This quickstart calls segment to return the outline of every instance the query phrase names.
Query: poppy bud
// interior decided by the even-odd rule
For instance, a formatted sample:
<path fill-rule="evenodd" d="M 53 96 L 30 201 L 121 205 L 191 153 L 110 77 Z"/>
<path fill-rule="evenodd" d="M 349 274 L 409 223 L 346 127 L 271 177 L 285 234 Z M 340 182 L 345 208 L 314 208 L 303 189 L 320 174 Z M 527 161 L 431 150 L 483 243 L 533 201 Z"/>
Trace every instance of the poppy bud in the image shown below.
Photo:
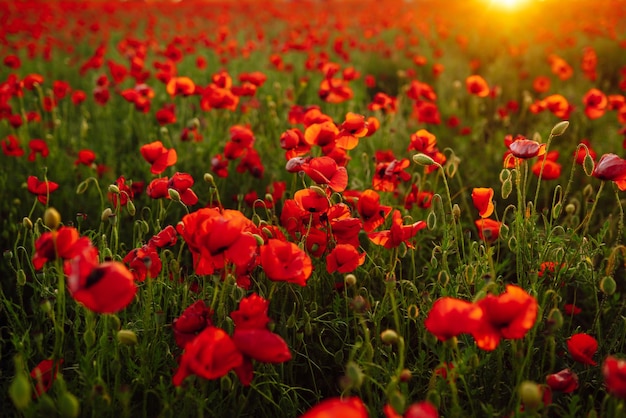
<path fill-rule="evenodd" d="M 453 215 L 455 219 L 459 219 L 461 214 L 461 210 L 458 204 L 454 204 L 453 208 L 452 209 L 452 215 Z"/>
<path fill-rule="evenodd" d="M 117 339 L 120 344 L 129 346 L 136 345 L 138 342 L 136 334 L 131 330 L 126 330 L 122 329 L 117 332 Z"/>
<path fill-rule="evenodd" d="M 180 194 L 177 190 L 170 188 L 168 190 L 168 194 L 172 201 L 177 202 L 181 202 L 180 195 Z"/>
<path fill-rule="evenodd" d="M 600 285 L 600 289 L 604 294 L 609 295 L 609 296 L 614 294 L 616 290 L 616 283 L 612 276 L 606 276 L 601 280 Z"/>
<path fill-rule="evenodd" d="M 563 316 L 561 312 L 558 308 L 553 308 L 549 313 L 548 315 L 547 322 L 548 325 L 551 330 L 556 330 L 561 328 L 563 324 Z"/>
<path fill-rule="evenodd" d="M 404 369 L 400 372 L 399 379 L 400 381 L 405 383 L 411 380 L 412 376 L 412 374 L 410 370 L 408 369 Z"/>
<path fill-rule="evenodd" d="M 101 215 L 101 219 L 103 223 L 104 222 L 108 221 L 111 217 L 115 216 L 111 208 L 108 208 L 104 209 Z"/>
<path fill-rule="evenodd" d="M 17 272 L 17 284 L 20 286 L 24 286 L 26 283 L 26 275 L 23 269 L 19 269 Z"/>
<path fill-rule="evenodd" d="M 507 199 L 511 193 L 513 188 L 511 179 L 507 178 L 502 184 L 501 193 L 503 199 Z"/>
<path fill-rule="evenodd" d="M 80 413 L 80 405 L 78 400 L 75 395 L 69 392 L 65 392 L 57 398 L 57 405 L 60 416 L 67 417 L 78 417 Z"/>
<path fill-rule="evenodd" d="M 120 191 L 119 187 L 115 184 L 111 184 L 110 186 L 109 184 L 108 190 L 110 193 L 119 194 L 120 192 Z"/>
<path fill-rule="evenodd" d="M 569 121 L 561 121 L 554 126 L 551 131 L 550 136 L 554 137 L 562 135 L 565 132 L 569 125 Z"/>
<path fill-rule="evenodd" d="M 252 235 L 255 239 L 257 243 L 257 245 L 262 246 L 264 244 L 264 240 L 263 239 L 260 235 L 256 234 L 252 234 Z"/>
<path fill-rule="evenodd" d="M 29 230 L 33 228 L 33 224 L 31 220 L 27 217 L 24 217 L 22 221 L 22 226 L 23 224 L 24 228 L 29 229 Z"/>
<path fill-rule="evenodd" d="M 595 163 L 588 150 L 586 150 L 585 156 L 583 162 L 583 167 L 584 171 L 587 176 L 591 176 L 595 168 Z"/>
<path fill-rule="evenodd" d="M 542 403 L 542 392 L 538 384 L 534 382 L 526 380 L 521 383 L 519 389 L 519 394 L 522 402 L 525 407 L 530 410 L 534 410 L 538 408 Z"/>
<path fill-rule="evenodd" d="M 429 166 L 435 164 L 435 161 L 429 156 L 425 154 L 421 153 L 413 156 L 412 158 L 415 163 L 419 165 L 425 166 Z"/>
<path fill-rule="evenodd" d="M 21 410 L 25 410 L 29 405 L 31 400 L 32 390 L 31 384 L 29 379 L 27 375 L 22 372 L 18 372 L 18 373 L 10 384 L 8 392 L 11 399 L 16 409 Z"/>
<path fill-rule="evenodd" d="M 562 206 L 561 202 L 554 205 L 554 206 L 552 209 L 552 214 L 553 218 L 558 218 L 561 212 Z"/>
<path fill-rule="evenodd" d="M 128 210 L 129 215 L 134 216 L 136 212 L 136 208 L 133 202 L 129 200 L 128 201 L 126 206 L 127 212 Z"/>
<path fill-rule="evenodd" d="M 349 286 L 355 286 L 357 282 L 357 279 L 355 275 L 353 274 L 347 274 L 344 279 L 346 285 Z"/>
<path fill-rule="evenodd" d="M 203 180 L 208 183 L 213 184 L 214 182 L 214 177 L 209 173 L 205 173 L 203 177 Z"/>
<path fill-rule="evenodd" d="M 437 217 L 435 212 L 433 211 L 431 211 L 427 217 L 427 226 L 429 230 L 432 230 L 436 227 L 437 223 Z"/>
<path fill-rule="evenodd" d="M 8 263 L 13 257 L 13 252 L 9 250 L 5 250 L 3 253 L 4 258 Z"/>
<path fill-rule="evenodd" d="M 398 339 L 399 339 L 398 334 L 393 330 L 389 329 L 382 331 L 380 336 L 383 343 L 391 345 L 397 343 Z"/>
<path fill-rule="evenodd" d="M 51 207 L 50 207 L 45 210 L 43 220 L 44 218 L 44 225 L 50 229 L 53 230 L 57 228 L 60 223 L 61 219 L 59 212 L 55 209 Z"/>
<path fill-rule="evenodd" d="M 571 216 L 572 215 L 574 214 L 576 210 L 576 206 L 574 204 L 570 203 L 568 204 L 567 204 L 565 208 L 566 214 Z"/>
<path fill-rule="evenodd" d="M 88 328 L 83 335 L 83 341 L 84 341 L 87 348 L 91 348 L 95 344 L 96 338 L 95 332 L 93 330 L 89 329 Z"/>
<path fill-rule="evenodd" d="M 322 197 L 326 197 L 326 194 L 324 190 L 318 186 L 310 186 L 309 188 L 315 192 L 320 196 Z"/>
<path fill-rule="evenodd" d="M 349 361 L 346 366 L 346 376 L 348 377 L 351 387 L 357 389 L 363 384 L 364 374 L 358 364 L 352 361 Z"/>
<path fill-rule="evenodd" d="M 87 190 L 89 182 L 89 178 L 88 180 L 85 180 L 80 183 L 79 184 L 76 189 L 76 194 L 82 194 Z"/>

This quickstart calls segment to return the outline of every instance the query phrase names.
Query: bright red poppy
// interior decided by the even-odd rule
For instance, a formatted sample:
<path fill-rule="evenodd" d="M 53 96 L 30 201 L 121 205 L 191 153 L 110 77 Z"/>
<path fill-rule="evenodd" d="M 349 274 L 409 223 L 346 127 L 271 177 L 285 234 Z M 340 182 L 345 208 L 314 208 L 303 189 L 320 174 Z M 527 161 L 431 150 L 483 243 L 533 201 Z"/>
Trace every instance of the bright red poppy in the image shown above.
<path fill-rule="evenodd" d="M 477 228 L 479 237 L 481 240 L 491 242 L 495 241 L 499 236 L 500 226 L 501 228 L 502 223 L 495 220 L 487 218 L 482 218 L 475 221 L 475 224 Z"/>
<path fill-rule="evenodd" d="M 604 382 L 608 392 L 615 397 L 626 400 L 626 360 L 621 359 L 611 356 L 607 356 L 602 365 L 602 373 L 604 378 Z"/>
<path fill-rule="evenodd" d="M 312 262 L 308 255 L 294 243 L 282 241 L 277 239 L 269 239 L 267 243 L 260 248 L 260 263 L 266 275 L 270 280 L 277 281 L 284 281 L 304 286 L 312 272 Z"/>
<path fill-rule="evenodd" d="M 490 294 L 476 303 L 482 310 L 484 315 L 480 325 L 472 334 L 479 348 L 489 351 L 494 350 L 499 344 L 501 338 L 512 339 L 522 339 L 535 323 L 538 310 L 537 300 L 519 287 L 514 285 L 507 285 L 505 293 L 498 296 Z"/>
<path fill-rule="evenodd" d="M 148 277 L 154 279 L 160 274 L 162 267 L 162 262 L 155 248 L 149 245 L 146 245 L 129 251 L 122 261 L 127 264 L 128 264 L 135 280 L 142 282 Z"/>
<path fill-rule="evenodd" d="M 242 365 L 243 361 L 243 356 L 229 335 L 221 329 L 213 326 L 208 326 L 190 342 L 186 345 L 185 350 L 181 358 L 178 370 L 173 377 L 173 385 L 180 386 L 187 377 L 191 375 L 196 375 L 205 379 L 211 380 L 220 378 L 226 375 L 231 370 Z"/>
<path fill-rule="evenodd" d="M 249 296 L 242 298 L 239 304 L 238 309 L 230 313 L 230 315 L 235 325 L 236 329 L 240 330 L 249 329 L 265 329 L 270 321 L 270 319 L 267 314 L 269 307 L 269 301 L 255 293 L 254 293 Z"/>
<path fill-rule="evenodd" d="M 25 153 L 20 144 L 17 137 L 13 135 L 9 135 L 1 141 L 1 145 L 4 155 L 8 156 L 17 157 L 21 157 Z"/>
<path fill-rule="evenodd" d="M 96 155 L 94 151 L 87 149 L 83 149 L 78 152 L 78 155 L 76 160 L 74 163 L 75 166 L 82 165 L 80 164 L 90 167 L 95 163 Z"/>
<path fill-rule="evenodd" d="M 168 167 L 176 164 L 177 158 L 177 154 L 175 149 L 166 149 L 161 141 L 154 141 L 154 142 L 144 145 L 140 148 L 141 155 L 151 166 L 151 172 L 154 174 L 161 174 Z"/>
<path fill-rule="evenodd" d="M 348 181 L 348 176 L 346 168 L 338 166 L 336 161 L 329 157 L 323 156 L 321 157 L 311 158 L 311 159 L 301 164 L 300 169 L 314 181 L 319 184 L 326 185 L 335 192 L 342 192 L 346 189 Z"/>
<path fill-rule="evenodd" d="M 43 360 L 31 370 L 30 375 L 34 382 L 35 391 L 34 396 L 36 398 L 49 391 L 57 377 L 58 372 L 60 367 L 63 363 L 63 359 L 56 360 L 48 359 Z"/>
<path fill-rule="evenodd" d="M 567 344 L 568 350 L 572 358 L 576 361 L 585 364 L 594 366 L 597 364 L 592 357 L 596 354 L 598 347 L 598 341 L 593 337 L 584 333 L 580 333 L 572 336 L 568 339 Z"/>
<path fill-rule="evenodd" d="M 392 217 L 392 224 L 389 230 L 368 233 L 368 238 L 374 243 L 388 249 L 397 247 L 403 243 L 410 248 L 414 248 L 414 245 L 410 241 L 420 230 L 426 228 L 426 222 L 422 221 L 418 221 L 408 225 L 404 225 L 401 213 L 397 210 L 394 210 Z"/>
<path fill-rule="evenodd" d="M 56 183 L 48 180 L 40 181 L 37 177 L 33 176 L 29 176 L 27 180 L 27 188 L 29 192 L 37 196 L 37 198 L 42 204 L 46 205 L 48 201 L 48 195 L 58 189 L 59 185 Z"/>
<path fill-rule="evenodd" d="M 135 284 L 133 275 L 122 263 L 113 261 L 98 264 L 98 253 L 96 247 L 88 247 L 78 256 L 69 261 L 66 265 L 67 282 L 70 293 L 75 300 L 94 312 L 101 313 L 115 313 L 123 309 L 134 299 L 137 288 Z"/>
<path fill-rule="evenodd" d="M 444 297 L 437 300 L 433 305 L 424 323 L 427 330 L 431 333 L 436 336 L 439 341 L 445 341 L 464 333 L 472 333 L 477 330 L 484 315 L 482 310 L 478 305 L 458 299 L 450 297 Z"/>
<path fill-rule="evenodd" d="M 313 407 L 299 418 L 329 418 L 333 417 L 350 418 L 368 418 L 369 416 L 366 406 L 361 399 L 355 396 L 356 397 L 342 398 L 331 398 L 324 400 Z"/>
<path fill-rule="evenodd" d="M 608 106 L 608 101 L 607 97 L 603 92 L 595 88 L 593 88 L 588 91 L 584 95 L 582 100 L 585 107 L 585 114 L 588 118 L 592 120 L 597 119 L 603 116 Z"/>
<path fill-rule="evenodd" d="M 375 190 L 368 189 L 362 192 L 357 201 L 356 207 L 360 217 L 363 221 L 363 229 L 367 232 L 371 232 L 384 223 L 385 220 L 393 208 L 390 206 L 380 205 L 380 196 Z"/>
<path fill-rule="evenodd" d="M 193 81 L 188 77 L 173 77 L 166 83 L 166 89 L 167 93 L 171 96 L 175 96 L 179 95 L 184 96 L 189 96 L 194 94 L 196 87 Z"/>
<path fill-rule="evenodd" d="M 479 211 L 479 215 L 483 218 L 488 218 L 493 213 L 494 209 L 494 205 L 493 200 L 494 192 L 492 188 L 474 188 L 472 192 L 472 198 L 475 208 Z"/>
<path fill-rule="evenodd" d="M 545 156 L 545 161 L 541 158 L 532 165 L 531 170 L 535 176 L 539 177 L 541 174 L 541 178 L 545 180 L 555 180 L 559 178 L 562 170 L 562 166 L 557 161 L 559 155 L 558 151 L 549 151 Z M 543 171 L 541 170 L 543 165 Z"/>
<path fill-rule="evenodd" d="M 466 87 L 469 94 L 484 98 L 488 96 L 490 92 L 490 88 L 484 78 L 479 75 L 471 75 L 466 78 Z"/>
<path fill-rule="evenodd" d="M 338 244 L 326 257 L 326 271 L 331 274 L 335 272 L 342 273 L 348 273 L 354 271 L 359 266 L 363 264 L 365 260 L 365 253 L 359 253 L 357 249 L 353 245 L 347 244 Z"/>
<path fill-rule="evenodd" d="M 87 248 L 92 245 L 88 237 L 81 237 L 77 229 L 72 227 L 66 227 L 64 226 L 55 231 L 44 232 L 35 243 L 35 253 L 32 259 L 33 265 L 36 270 L 41 269 L 46 262 L 60 258 L 65 260 L 69 260 L 81 254 Z"/>
<path fill-rule="evenodd" d="M 556 373 L 548 375 L 546 378 L 546 383 L 553 391 L 557 391 L 565 393 L 570 393 L 577 389 L 579 381 L 577 374 L 567 368 Z"/>

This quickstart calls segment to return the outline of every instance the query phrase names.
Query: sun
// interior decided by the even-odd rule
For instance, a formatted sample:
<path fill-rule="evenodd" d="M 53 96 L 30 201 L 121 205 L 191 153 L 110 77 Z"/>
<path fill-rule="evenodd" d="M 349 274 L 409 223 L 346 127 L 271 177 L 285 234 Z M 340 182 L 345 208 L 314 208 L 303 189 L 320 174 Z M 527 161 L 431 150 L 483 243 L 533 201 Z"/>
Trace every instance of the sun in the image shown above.
<path fill-rule="evenodd" d="M 518 8 L 523 5 L 523 4 L 528 2 L 528 0 L 489 0 L 489 3 L 493 6 L 501 8 L 510 10 Z"/>

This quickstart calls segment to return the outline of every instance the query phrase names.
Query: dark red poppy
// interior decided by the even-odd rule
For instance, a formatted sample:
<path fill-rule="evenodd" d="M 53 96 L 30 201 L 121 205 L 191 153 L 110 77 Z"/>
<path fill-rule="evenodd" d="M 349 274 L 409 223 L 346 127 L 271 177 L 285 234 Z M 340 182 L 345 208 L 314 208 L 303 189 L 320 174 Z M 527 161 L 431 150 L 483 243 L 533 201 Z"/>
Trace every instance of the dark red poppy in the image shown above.
<path fill-rule="evenodd" d="M 35 162 L 37 154 L 41 155 L 43 159 L 49 157 L 49 151 L 47 143 L 41 139 L 30 139 L 29 146 L 30 152 L 27 158 L 29 162 Z"/>
<path fill-rule="evenodd" d="M 113 261 L 98 264 L 98 250 L 94 247 L 88 247 L 78 256 L 66 263 L 67 282 L 70 293 L 75 300 L 89 309 L 97 313 L 115 313 L 125 308 L 134 298 L 137 290 L 132 273 L 122 263 Z"/>
<path fill-rule="evenodd" d="M 568 350 L 573 359 L 578 362 L 594 366 L 597 364 L 592 357 L 596 354 L 598 347 L 598 341 L 593 337 L 584 333 L 580 333 L 574 335 L 568 339 L 567 344 Z"/>
<path fill-rule="evenodd" d="M 162 267 L 162 262 L 155 248 L 148 245 L 141 246 L 143 247 L 133 249 L 126 255 L 122 261 L 128 265 L 136 281 L 143 281 L 148 277 L 154 279 L 160 274 Z"/>
<path fill-rule="evenodd" d="M 95 163 L 96 155 L 94 151 L 87 149 L 83 149 L 78 152 L 78 155 L 76 160 L 74 163 L 75 167 L 81 164 L 90 167 Z"/>
<path fill-rule="evenodd" d="M 522 159 L 527 159 L 542 155 L 545 153 L 545 144 L 541 144 L 536 141 L 531 140 L 521 137 L 523 138 L 517 138 L 509 145 L 509 149 L 514 157 Z"/>
<path fill-rule="evenodd" d="M 161 141 L 154 141 L 154 142 L 144 145 L 140 148 L 141 155 L 151 166 L 151 172 L 154 174 L 160 174 L 168 167 L 176 164 L 177 158 L 177 154 L 175 149 L 166 149 Z"/>
<path fill-rule="evenodd" d="M 116 209 L 118 206 L 126 206 L 129 200 L 132 201 L 134 197 L 134 193 L 131 187 L 126 183 L 126 179 L 121 175 L 114 184 L 120 192 L 118 193 L 109 190 L 108 199 Z"/>
<path fill-rule="evenodd" d="M 242 329 L 236 328 L 232 338 L 237 348 L 241 353 L 250 358 L 265 363 L 281 363 L 289 360 L 293 357 L 285 341 L 278 335 L 267 329 L 252 328 Z"/>
<path fill-rule="evenodd" d="M 426 209 L 430 208 L 434 194 L 432 191 L 425 191 L 419 190 L 415 184 L 412 184 L 410 190 L 405 197 L 404 204 L 405 209 L 411 210 L 415 204 L 422 209 Z"/>
<path fill-rule="evenodd" d="M 427 330 L 436 336 L 439 341 L 445 341 L 464 333 L 471 333 L 477 330 L 484 315 L 482 310 L 478 305 L 458 299 L 450 297 L 443 297 L 436 301 L 429 312 L 424 324 Z"/>
<path fill-rule="evenodd" d="M 177 346 L 184 349 L 190 342 L 194 340 L 197 335 L 206 328 L 212 326 L 211 318 L 213 314 L 213 310 L 206 306 L 203 300 L 199 300 L 185 309 L 178 318 L 174 319 L 172 323 L 172 328 Z"/>
<path fill-rule="evenodd" d="M 53 192 L 58 189 L 59 185 L 56 183 L 48 180 L 40 181 L 37 177 L 33 176 L 29 176 L 27 180 L 27 188 L 29 192 L 37 196 L 37 198 L 42 204 L 46 205 L 47 203 L 49 194 Z"/>
<path fill-rule="evenodd" d="M 236 329 L 240 330 L 251 329 L 265 329 L 270 321 L 270 319 L 267 314 L 269 306 L 269 301 L 255 293 L 254 293 L 249 296 L 242 298 L 240 302 L 237 310 L 233 311 L 230 315 L 234 322 Z"/>
<path fill-rule="evenodd" d="M 308 255 L 301 249 L 296 244 L 275 239 L 269 239 L 265 245 L 261 246 L 260 253 L 260 263 L 266 275 L 270 280 L 277 281 L 284 281 L 304 286 L 312 272 L 312 262 Z"/>
<path fill-rule="evenodd" d="M 614 154 L 604 154 L 595 166 L 592 175 L 599 179 L 607 181 L 615 181 L 620 190 L 626 190 L 626 160 L 625 160 Z"/>
<path fill-rule="evenodd" d="M 191 341 L 186 345 L 185 350 L 181 358 L 178 370 L 173 377 L 173 385 L 180 386 L 187 377 L 191 375 L 196 375 L 205 379 L 211 380 L 220 378 L 226 375 L 231 370 L 242 365 L 243 361 L 243 356 L 229 335 L 221 329 L 213 326 L 208 326 Z"/>
<path fill-rule="evenodd" d="M 9 135 L 1 141 L 1 145 L 4 155 L 8 156 L 17 157 L 21 157 L 25 153 L 20 144 L 17 137 L 13 135 Z"/>
<path fill-rule="evenodd" d="M 608 392 L 615 397 L 626 400 L 626 361 L 622 359 L 619 359 L 613 356 L 607 356 L 602 365 L 602 373 L 604 378 L 604 382 Z"/>
<path fill-rule="evenodd" d="M 556 373 L 548 375 L 546 378 L 546 382 L 549 387 L 554 391 L 559 391 L 565 393 L 570 393 L 578 388 L 578 375 L 569 369 L 567 368 Z"/>
<path fill-rule="evenodd" d="M 20 68 L 21 64 L 21 61 L 18 56 L 14 55 L 7 55 L 3 60 L 4 65 L 12 69 L 16 69 Z"/>
<path fill-rule="evenodd" d="M 536 299 L 521 288 L 514 285 L 507 285 L 505 293 L 498 296 L 490 294 L 476 303 L 482 310 L 484 315 L 479 327 L 472 334 L 478 347 L 488 351 L 494 350 L 499 344 L 501 338 L 514 339 L 521 339 L 534 326 L 538 310 L 538 304 Z"/>
<path fill-rule="evenodd" d="M 43 360 L 31 370 L 30 375 L 34 382 L 35 391 L 34 396 L 36 398 L 49 391 L 57 377 L 59 369 L 63 363 L 63 359 L 56 360 L 48 359 Z"/>

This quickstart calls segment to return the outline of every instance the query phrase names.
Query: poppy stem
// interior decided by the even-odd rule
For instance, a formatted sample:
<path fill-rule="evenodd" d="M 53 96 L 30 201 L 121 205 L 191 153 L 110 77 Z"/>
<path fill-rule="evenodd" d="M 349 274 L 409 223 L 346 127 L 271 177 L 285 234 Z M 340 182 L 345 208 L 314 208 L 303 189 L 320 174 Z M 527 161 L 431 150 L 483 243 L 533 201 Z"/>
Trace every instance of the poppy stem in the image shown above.
<path fill-rule="evenodd" d="M 590 221 L 595 210 L 600 196 L 602 192 L 605 185 L 606 181 L 603 180 L 601 183 L 597 193 L 596 194 L 592 207 L 588 213 L 583 221 L 585 225 L 583 232 L 583 237 L 587 235 L 588 230 L 590 222 Z"/>
<path fill-rule="evenodd" d="M 57 258 L 55 265 L 56 272 L 58 277 L 57 293 L 56 298 L 56 314 L 54 318 L 55 340 L 52 358 L 55 360 L 62 358 L 64 342 L 65 305 L 65 276 L 63 270 L 63 261 L 61 258 Z M 55 254 L 56 252 L 56 241 L 55 239 Z"/>
<path fill-rule="evenodd" d="M 533 202 L 533 215 L 535 211 L 536 213 L 537 204 L 542 177 L 545 165 L 547 158 L 550 145 L 553 138 L 552 133 L 548 138 L 545 149 L 545 153 L 543 154 L 543 158 L 539 174 L 537 184 L 535 195 Z"/>

